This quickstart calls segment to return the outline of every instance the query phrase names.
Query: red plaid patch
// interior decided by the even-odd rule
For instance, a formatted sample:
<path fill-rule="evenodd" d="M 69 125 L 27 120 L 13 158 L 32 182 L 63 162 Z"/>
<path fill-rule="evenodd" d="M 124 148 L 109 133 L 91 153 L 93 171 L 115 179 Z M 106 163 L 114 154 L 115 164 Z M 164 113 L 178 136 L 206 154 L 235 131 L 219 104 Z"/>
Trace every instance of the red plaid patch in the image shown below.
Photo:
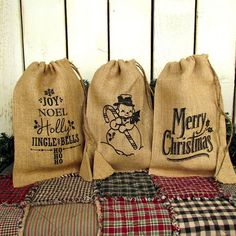
<path fill-rule="evenodd" d="M 120 197 L 118 198 L 104 198 L 100 199 L 101 209 L 101 216 L 100 220 L 101 228 L 102 235 L 114 235 L 118 236 L 125 235 L 133 235 L 137 236 L 142 235 L 148 236 L 149 235 L 172 235 L 172 231 L 171 220 L 169 212 L 159 200 L 134 199 L 130 200 Z"/>
<path fill-rule="evenodd" d="M 219 187 L 217 182 L 212 178 L 206 177 L 200 177 L 196 176 L 192 177 L 170 177 L 152 176 L 152 179 L 157 188 L 159 188 L 160 193 L 170 199 L 175 198 L 187 199 L 190 198 L 214 198 L 222 196 L 222 192 Z"/>
<path fill-rule="evenodd" d="M 31 190 L 32 185 L 30 186 L 23 187 L 19 188 L 15 188 L 13 187 L 13 183 L 12 176 L 0 176 L 0 204 L 2 203 L 6 203 L 10 204 L 15 203 L 19 203 L 25 201 L 27 196 L 26 196 L 29 192 L 30 188 Z"/>

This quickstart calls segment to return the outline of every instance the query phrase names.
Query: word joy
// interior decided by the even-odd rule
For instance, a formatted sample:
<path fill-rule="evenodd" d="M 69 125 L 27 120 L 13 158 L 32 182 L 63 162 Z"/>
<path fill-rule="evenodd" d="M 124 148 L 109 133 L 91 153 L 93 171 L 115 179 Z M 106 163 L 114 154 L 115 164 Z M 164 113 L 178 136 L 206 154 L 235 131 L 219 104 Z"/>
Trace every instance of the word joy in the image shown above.
<path fill-rule="evenodd" d="M 44 106 L 51 106 L 49 107 L 54 106 L 59 106 L 59 104 L 64 100 L 60 97 L 58 96 L 54 96 L 52 97 L 43 97 L 39 99 L 39 102 Z"/>

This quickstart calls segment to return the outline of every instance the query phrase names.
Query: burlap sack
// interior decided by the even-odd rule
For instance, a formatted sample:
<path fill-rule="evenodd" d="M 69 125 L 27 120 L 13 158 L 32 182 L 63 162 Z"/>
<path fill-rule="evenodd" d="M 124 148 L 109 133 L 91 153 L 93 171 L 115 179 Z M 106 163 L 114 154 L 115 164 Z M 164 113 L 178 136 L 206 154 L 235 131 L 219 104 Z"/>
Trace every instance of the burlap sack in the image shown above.
<path fill-rule="evenodd" d="M 150 92 L 144 71 L 137 69 L 142 67 L 133 60 L 129 61 L 125 61 L 121 60 L 117 61 L 112 60 L 98 69 L 95 74 L 89 88 L 87 102 L 85 130 L 87 134 L 86 139 L 86 145 L 80 174 L 85 180 L 98 179 L 103 179 L 116 172 L 142 170 L 149 167 L 151 155 L 152 129 L 153 112 L 152 108 Z"/>
<path fill-rule="evenodd" d="M 217 180 L 227 183 L 235 183 L 236 177 L 227 151 L 225 121 L 220 87 L 218 79 L 208 60 L 207 55 L 198 55 L 189 57 L 178 62 L 168 63 L 158 78 L 155 91 L 154 112 L 154 121 L 152 158 L 149 173 L 161 176 L 215 176 Z"/>
<path fill-rule="evenodd" d="M 18 187 L 26 185 L 42 180 L 62 175 L 67 173 L 78 172 L 81 163 L 84 145 L 84 137 L 82 129 L 84 103 L 85 97 L 81 79 L 77 77 L 72 67 L 74 67 L 66 58 L 49 64 L 33 62 L 25 71 L 15 87 L 13 99 L 13 126 L 15 141 L 15 158 L 13 174 L 14 187 Z"/>

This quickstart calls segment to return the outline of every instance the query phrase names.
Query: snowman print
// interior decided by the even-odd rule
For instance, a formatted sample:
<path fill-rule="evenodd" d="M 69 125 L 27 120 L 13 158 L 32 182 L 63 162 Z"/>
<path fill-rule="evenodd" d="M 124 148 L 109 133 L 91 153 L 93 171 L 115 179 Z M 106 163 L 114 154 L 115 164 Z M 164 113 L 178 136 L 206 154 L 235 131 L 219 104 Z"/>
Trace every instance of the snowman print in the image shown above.
<path fill-rule="evenodd" d="M 103 115 L 105 122 L 110 126 L 106 134 L 106 141 L 105 143 L 109 145 L 114 149 L 116 153 L 120 155 L 129 156 L 134 155 L 134 151 L 142 149 L 142 141 L 141 134 L 136 124 L 140 121 L 140 110 L 135 111 L 135 106 L 132 100 L 132 95 L 126 94 L 122 94 L 117 97 L 117 102 L 112 105 L 105 105 L 103 109 Z"/>

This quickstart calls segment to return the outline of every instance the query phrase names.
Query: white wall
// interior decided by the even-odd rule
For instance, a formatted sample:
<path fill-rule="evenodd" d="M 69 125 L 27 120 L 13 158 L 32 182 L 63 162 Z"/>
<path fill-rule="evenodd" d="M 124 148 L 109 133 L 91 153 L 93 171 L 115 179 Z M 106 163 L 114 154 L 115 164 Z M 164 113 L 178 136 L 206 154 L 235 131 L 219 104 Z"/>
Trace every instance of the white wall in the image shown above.
<path fill-rule="evenodd" d="M 163 67 L 169 61 L 177 60 L 195 53 L 207 53 L 220 79 L 224 99 L 225 111 L 232 113 L 235 58 L 236 28 L 236 0 L 117 0 L 22 0 L 20 6 L 20 0 L 0 0 L 0 132 L 12 133 L 12 112 L 11 105 L 13 88 L 24 69 L 33 61 L 49 61 L 67 57 L 77 65 L 84 79 L 91 80 L 96 69 L 102 64 L 106 63 L 108 59 L 130 59 L 134 58 L 141 63 L 145 70 L 149 79 L 157 78 Z"/>

